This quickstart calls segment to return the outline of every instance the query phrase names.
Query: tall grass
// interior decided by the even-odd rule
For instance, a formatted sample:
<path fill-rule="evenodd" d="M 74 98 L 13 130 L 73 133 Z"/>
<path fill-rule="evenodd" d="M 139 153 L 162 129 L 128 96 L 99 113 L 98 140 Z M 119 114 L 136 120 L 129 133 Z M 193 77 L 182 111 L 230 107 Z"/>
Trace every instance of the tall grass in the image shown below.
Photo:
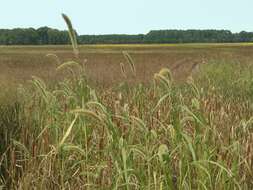
<path fill-rule="evenodd" d="M 155 74 L 153 80 L 147 85 L 139 84 L 131 86 L 125 83 L 110 89 L 98 90 L 88 82 L 86 74 L 81 64 L 74 62 L 67 62 L 58 66 L 59 73 L 64 69 L 70 72 L 71 76 L 49 88 L 47 84 L 35 76 L 31 82 L 31 86 L 18 89 L 18 102 L 8 107 L 1 107 L 0 123 L 1 127 L 1 149 L 0 164 L 1 168 L 0 181 L 1 187 L 12 189 L 146 189 L 154 190 L 175 189 L 253 189 L 253 162 L 252 107 L 246 91 L 247 85 L 243 86 L 240 94 L 242 98 L 237 99 L 237 88 L 233 89 L 231 83 L 247 76 L 239 74 L 235 77 L 229 77 L 230 72 L 237 72 L 230 63 L 225 66 L 219 64 L 214 66 L 210 64 L 205 65 L 198 74 L 183 84 L 175 82 L 169 69 L 164 68 Z M 128 53 L 123 52 L 134 74 L 135 72 L 134 61 Z M 72 42 L 74 38 L 74 33 L 70 32 Z M 121 63 L 121 69 L 124 76 L 124 67 Z M 68 18 L 68 26 L 72 26 Z M 220 74 L 214 76 L 215 71 Z"/>

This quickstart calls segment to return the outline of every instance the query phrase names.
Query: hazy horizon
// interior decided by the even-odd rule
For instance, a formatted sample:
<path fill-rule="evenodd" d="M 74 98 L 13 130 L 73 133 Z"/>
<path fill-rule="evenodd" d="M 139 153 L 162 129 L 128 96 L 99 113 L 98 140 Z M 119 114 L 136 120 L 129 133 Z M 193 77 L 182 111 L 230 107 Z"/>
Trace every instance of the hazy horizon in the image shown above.
<path fill-rule="evenodd" d="M 33 0 L 19 1 L 9 0 L 2 3 L 3 10 L 0 13 L 0 17 L 5 19 L 0 19 L 0 28 L 10 29 L 17 28 L 26 28 L 30 27 L 37 28 L 46 26 L 63 30 L 67 29 L 60 13 L 66 13 L 71 19 L 75 28 L 79 34 L 146 34 L 151 30 L 174 29 L 184 30 L 191 29 L 206 29 L 229 30 L 234 33 L 242 31 L 253 31 L 253 17 L 251 13 L 251 9 L 253 2 L 246 0 L 236 1 L 232 2 L 227 0 L 221 2 L 217 0 L 209 1 L 198 0 L 188 1 L 180 0 L 176 1 L 156 0 L 158 1 L 131 0 L 127 1 L 111 0 L 101 2 L 97 0 L 89 1 L 85 1 L 77 0 L 73 3 L 66 0 L 60 2 L 46 0 L 42 1 L 31 1 Z"/>

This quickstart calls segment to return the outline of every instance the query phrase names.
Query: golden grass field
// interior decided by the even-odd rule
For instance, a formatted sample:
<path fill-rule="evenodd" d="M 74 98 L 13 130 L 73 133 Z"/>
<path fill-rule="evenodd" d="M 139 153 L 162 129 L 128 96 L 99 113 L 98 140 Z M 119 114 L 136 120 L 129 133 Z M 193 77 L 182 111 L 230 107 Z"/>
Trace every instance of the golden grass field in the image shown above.
<path fill-rule="evenodd" d="M 205 63 L 211 60 L 228 61 L 238 62 L 247 64 L 247 63 L 251 62 L 253 55 L 253 44 L 246 43 L 244 44 L 195 44 L 173 45 L 169 44 L 159 45 L 92 45 L 80 46 L 80 55 L 79 61 L 82 62 L 85 58 L 86 60 L 87 71 L 92 80 L 107 85 L 112 83 L 121 81 L 123 79 L 120 70 L 120 62 L 126 62 L 121 51 L 127 51 L 131 55 L 135 62 L 137 70 L 137 82 L 139 81 L 143 82 L 148 81 L 153 77 L 153 74 L 163 67 L 167 67 L 172 70 L 176 78 L 181 79 L 187 77 L 190 73 L 193 65 Z M 55 70 L 56 66 L 56 61 L 50 57 L 45 56 L 48 54 L 56 54 L 62 61 L 71 60 L 73 57 L 71 46 L 9 46 L 0 46 L 0 80 L 6 82 L 23 82 L 35 75 L 47 80 L 55 80 L 57 77 Z"/>
<path fill-rule="evenodd" d="M 79 58 L 73 55 L 71 46 L 0 46 L 0 189 L 88 189 L 119 190 L 146 189 L 150 190 L 179 189 L 249 190 L 253 188 L 253 55 L 253 44 L 207 44 L 157 45 L 95 45 L 79 46 Z M 127 51 L 131 58 L 124 56 L 123 51 Z"/>

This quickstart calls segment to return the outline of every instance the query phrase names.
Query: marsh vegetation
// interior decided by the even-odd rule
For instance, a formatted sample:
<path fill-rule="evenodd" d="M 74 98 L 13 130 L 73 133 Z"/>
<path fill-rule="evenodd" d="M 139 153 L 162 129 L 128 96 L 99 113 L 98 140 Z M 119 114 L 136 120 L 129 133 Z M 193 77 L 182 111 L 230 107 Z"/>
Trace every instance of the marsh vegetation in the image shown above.
<path fill-rule="evenodd" d="M 229 46 L 198 48 L 200 46 L 188 47 L 183 45 L 175 47 L 157 46 L 151 50 L 144 46 L 131 46 L 111 47 L 105 50 L 103 46 L 98 50 L 77 48 L 74 43 L 74 54 L 66 53 L 70 51 L 68 46 L 58 50 L 58 55 L 50 55 L 40 60 L 42 54 L 47 55 L 54 47 L 42 47 L 37 53 L 31 51 L 33 47 L 10 49 L 1 54 L 2 57 L 12 53 L 10 64 L 15 60 L 19 63 L 21 56 L 43 63 L 43 59 L 48 61 L 48 65 L 39 64 L 35 65 L 15 64 L 19 69 L 6 68 L 10 73 L 4 76 L 0 101 L 0 188 L 19 189 L 156 189 L 253 189 L 253 104 L 253 72 L 251 46 Z M 11 83 L 11 71 L 17 76 Z M 14 55 L 14 51 L 27 52 Z M 171 61 L 162 63 L 162 58 Z M 157 57 L 152 59 L 152 52 Z M 94 60 L 99 64 L 91 64 Z M 109 63 L 102 63 L 105 59 Z M 31 73 L 38 76 L 31 77 Z"/>

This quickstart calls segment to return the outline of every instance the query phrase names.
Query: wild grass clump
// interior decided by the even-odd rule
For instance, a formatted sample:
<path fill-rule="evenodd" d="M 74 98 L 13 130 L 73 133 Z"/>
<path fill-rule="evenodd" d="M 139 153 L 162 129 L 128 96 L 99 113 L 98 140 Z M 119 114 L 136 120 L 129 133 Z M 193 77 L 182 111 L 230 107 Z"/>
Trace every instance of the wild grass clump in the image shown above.
<path fill-rule="evenodd" d="M 227 77 L 230 82 L 225 82 L 226 76 L 219 76 L 215 78 L 212 74 L 221 69 L 208 64 L 199 75 L 191 78 L 183 84 L 178 84 L 174 79 L 170 70 L 166 68 L 157 71 L 149 85 L 138 84 L 129 86 L 127 82 L 113 88 L 98 90 L 88 82 L 84 68 L 77 62 L 69 62 L 58 65 L 58 72 L 65 70 L 69 71 L 71 76 L 51 87 L 38 77 L 33 77 L 29 87 L 18 88 L 20 102 L 9 108 L 2 108 L 0 120 L 2 138 L 0 162 L 1 169 L 0 178 L 0 187 L 12 189 L 145 189 L 229 189 L 253 189 L 253 162 L 252 109 L 248 100 L 243 98 L 236 101 L 232 98 L 224 101 L 229 83 L 246 76 Z M 124 54 L 134 74 L 136 70 L 134 62 L 129 54 Z M 228 75 L 228 72 L 220 72 L 221 75 Z M 222 85 L 215 80 L 222 81 Z M 231 95 L 236 99 L 236 94 Z"/>
<path fill-rule="evenodd" d="M 206 89 L 203 91 L 209 91 L 213 87 L 213 91 L 217 91 L 223 96 L 230 99 L 232 98 L 237 99 L 251 99 L 252 101 L 253 95 L 253 64 L 244 64 L 236 61 L 232 62 L 228 62 L 219 60 L 211 61 L 210 60 L 209 64 L 203 65 L 200 68 L 200 72 L 196 76 L 196 80 L 199 80 L 201 87 Z"/>

